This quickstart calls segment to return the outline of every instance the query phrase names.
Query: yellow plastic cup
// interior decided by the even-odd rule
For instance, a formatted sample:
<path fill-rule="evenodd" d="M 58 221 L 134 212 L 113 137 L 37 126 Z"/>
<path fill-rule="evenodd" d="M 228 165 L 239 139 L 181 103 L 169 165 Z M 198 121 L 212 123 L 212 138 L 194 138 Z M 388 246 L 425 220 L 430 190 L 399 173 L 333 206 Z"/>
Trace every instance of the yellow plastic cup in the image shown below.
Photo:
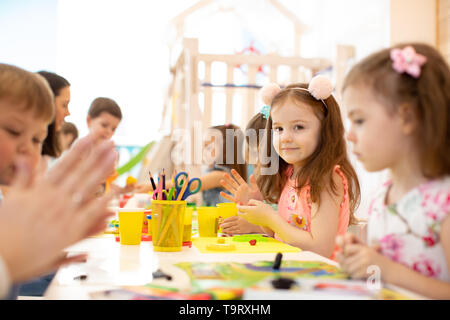
<path fill-rule="evenodd" d="M 218 216 L 224 219 L 229 218 L 227 217 L 237 216 L 237 207 L 236 203 L 219 203 L 217 204 L 218 212 Z"/>
<path fill-rule="evenodd" d="M 152 220 L 151 224 L 152 228 L 152 239 L 154 251 L 161 251 L 166 252 L 181 251 L 182 247 L 184 224 L 184 218 L 186 206 L 186 201 L 153 200 L 151 204 L 152 210 Z"/>
<path fill-rule="evenodd" d="M 120 243 L 124 245 L 139 245 L 141 242 L 141 236 L 142 232 L 143 222 L 144 208 L 121 208 L 118 210 L 119 222 L 119 229 Z"/>
<path fill-rule="evenodd" d="M 237 216 L 237 207 L 236 203 L 230 202 L 232 203 L 219 203 L 217 204 L 218 212 L 218 221 L 219 225 L 224 219 L 234 216 Z M 221 228 L 219 226 L 219 232 L 222 232 Z"/>
<path fill-rule="evenodd" d="M 197 207 L 198 221 L 199 237 L 217 237 L 217 227 L 218 207 Z"/>
<path fill-rule="evenodd" d="M 183 242 L 189 242 L 191 241 L 192 231 L 192 221 L 193 207 L 186 207 L 185 211 L 184 220 L 183 240 Z"/>

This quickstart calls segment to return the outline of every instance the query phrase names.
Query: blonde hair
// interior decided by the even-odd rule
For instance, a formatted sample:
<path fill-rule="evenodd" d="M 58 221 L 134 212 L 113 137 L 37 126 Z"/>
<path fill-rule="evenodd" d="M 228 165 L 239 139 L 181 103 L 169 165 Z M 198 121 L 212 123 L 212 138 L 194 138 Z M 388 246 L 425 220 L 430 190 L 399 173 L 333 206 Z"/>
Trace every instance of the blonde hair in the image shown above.
<path fill-rule="evenodd" d="M 32 111 L 38 119 L 42 119 L 48 123 L 52 121 L 55 115 L 55 104 L 53 94 L 47 82 L 42 76 L 25 70 L 18 67 L 6 64 L 0 64 L 0 100 L 7 100 L 16 105 L 23 105 L 23 111 Z"/>
<path fill-rule="evenodd" d="M 418 43 L 400 44 L 392 48 L 382 50 L 367 57 L 353 67 L 345 79 L 342 91 L 350 86 L 363 85 L 373 92 L 375 99 L 383 103 L 391 114 L 395 112 L 400 105 L 407 104 L 412 107 L 419 124 L 419 128 L 416 132 L 416 140 L 421 149 L 421 167 L 424 175 L 429 178 L 436 178 L 450 174 L 450 68 L 440 53 L 429 45 Z M 407 74 L 400 74 L 393 69 L 390 51 L 394 48 L 403 48 L 407 46 L 412 46 L 416 52 L 426 57 L 427 61 L 421 68 L 421 74 L 417 79 Z"/>

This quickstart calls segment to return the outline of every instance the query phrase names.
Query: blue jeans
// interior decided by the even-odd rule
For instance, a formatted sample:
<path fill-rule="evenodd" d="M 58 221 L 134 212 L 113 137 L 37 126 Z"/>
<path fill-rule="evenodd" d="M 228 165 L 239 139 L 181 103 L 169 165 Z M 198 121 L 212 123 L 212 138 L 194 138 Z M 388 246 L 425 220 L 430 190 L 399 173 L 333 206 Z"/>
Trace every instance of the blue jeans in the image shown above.
<path fill-rule="evenodd" d="M 20 284 L 19 294 L 17 295 L 24 296 L 43 296 L 44 293 L 47 288 L 54 277 L 56 273 L 53 273 L 37 278 L 25 283 Z"/>

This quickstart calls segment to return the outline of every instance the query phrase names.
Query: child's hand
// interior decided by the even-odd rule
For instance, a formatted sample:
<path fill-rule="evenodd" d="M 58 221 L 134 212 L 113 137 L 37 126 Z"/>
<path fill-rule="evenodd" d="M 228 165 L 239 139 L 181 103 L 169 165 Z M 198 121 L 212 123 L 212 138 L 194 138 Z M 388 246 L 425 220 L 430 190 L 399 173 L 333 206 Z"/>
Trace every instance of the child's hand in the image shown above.
<path fill-rule="evenodd" d="M 257 233 L 261 233 L 262 231 L 260 227 L 253 224 L 252 224 L 245 219 L 239 216 L 233 216 L 226 219 L 219 225 L 222 229 L 223 233 L 225 233 L 231 235 L 238 234 Z"/>
<path fill-rule="evenodd" d="M 112 192 L 113 192 L 116 194 L 120 194 L 129 193 L 133 192 L 136 186 L 135 184 L 129 184 L 123 187 L 120 186 L 115 184 L 111 184 L 110 187 Z"/>
<path fill-rule="evenodd" d="M 238 215 L 244 218 L 249 222 L 261 226 L 268 226 L 271 217 L 276 213 L 271 206 L 261 201 L 255 200 L 253 199 L 249 201 L 248 206 L 238 206 Z"/>
<path fill-rule="evenodd" d="M 18 161 L 16 176 L 0 209 L 0 251 L 8 267 L 13 282 L 20 282 L 50 271 L 63 264 L 79 260 L 80 256 L 68 258 L 63 253 L 63 249 L 91 235 L 97 234 L 106 228 L 106 219 L 114 214 L 106 209 L 111 197 L 106 196 L 98 199 L 92 197 L 93 192 L 106 177 L 114 166 L 115 155 L 112 144 L 102 143 L 92 148 L 92 142 L 88 139 L 80 139 L 55 165 L 46 175 L 33 179 L 31 168 L 22 161 Z"/>
<path fill-rule="evenodd" d="M 336 242 L 340 249 L 340 251 L 337 255 L 338 262 L 340 263 L 341 268 L 353 278 L 358 279 L 363 279 L 369 277 L 368 268 L 371 266 L 378 266 L 382 270 L 386 270 L 386 266 L 390 264 L 391 260 L 379 253 L 379 247 L 370 247 L 362 243 L 363 242 L 352 234 L 345 234 L 347 235 L 337 237 Z"/>
<path fill-rule="evenodd" d="M 250 199 L 261 200 L 262 202 L 263 197 L 257 185 L 254 175 L 250 175 L 250 187 L 247 183 L 238 173 L 236 170 L 232 169 L 231 174 L 232 172 L 233 178 L 227 173 L 223 174 L 224 179 L 220 181 L 221 185 L 233 195 L 230 195 L 224 192 L 219 193 L 221 196 L 233 202 L 244 205 L 247 205 Z"/>
<path fill-rule="evenodd" d="M 143 183 L 145 184 L 139 184 L 135 185 L 134 192 L 137 193 L 146 193 L 152 191 L 153 189 L 151 185 L 152 184 L 147 184 Z"/>

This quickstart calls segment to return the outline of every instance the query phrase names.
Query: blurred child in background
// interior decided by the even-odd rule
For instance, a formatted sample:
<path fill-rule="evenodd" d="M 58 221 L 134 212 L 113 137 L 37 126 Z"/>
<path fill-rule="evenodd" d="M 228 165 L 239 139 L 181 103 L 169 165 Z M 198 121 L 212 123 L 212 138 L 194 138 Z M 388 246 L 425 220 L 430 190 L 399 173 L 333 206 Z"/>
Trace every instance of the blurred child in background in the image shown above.
<path fill-rule="evenodd" d="M 69 122 L 64 122 L 62 126 L 61 130 L 59 133 L 59 140 L 62 152 L 63 152 L 69 149 L 73 143 L 78 137 L 78 131 L 76 127 L 73 123 Z"/>
<path fill-rule="evenodd" d="M 372 172 L 389 169 L 390 178 L 373 197 L 368 214 L 369 218 L 365 235 L 360 240 L 351 234 L 338 237 L 337 242 L 341 250 L 337 257 L 341 266 L 353 278 L 368 278 L 368 266 L 378 266 L 381 280 L 435 299 L 450 299 L 450 69 L 441 54 L 434 48 L 425 44 L 413 43 L 400 45 L 374 53 L 355 65 L 346 77 L 343 88 L 343 99 L 351 124 L 347 137 L 353 144 L 353 151 L 368 171 Z"/>

